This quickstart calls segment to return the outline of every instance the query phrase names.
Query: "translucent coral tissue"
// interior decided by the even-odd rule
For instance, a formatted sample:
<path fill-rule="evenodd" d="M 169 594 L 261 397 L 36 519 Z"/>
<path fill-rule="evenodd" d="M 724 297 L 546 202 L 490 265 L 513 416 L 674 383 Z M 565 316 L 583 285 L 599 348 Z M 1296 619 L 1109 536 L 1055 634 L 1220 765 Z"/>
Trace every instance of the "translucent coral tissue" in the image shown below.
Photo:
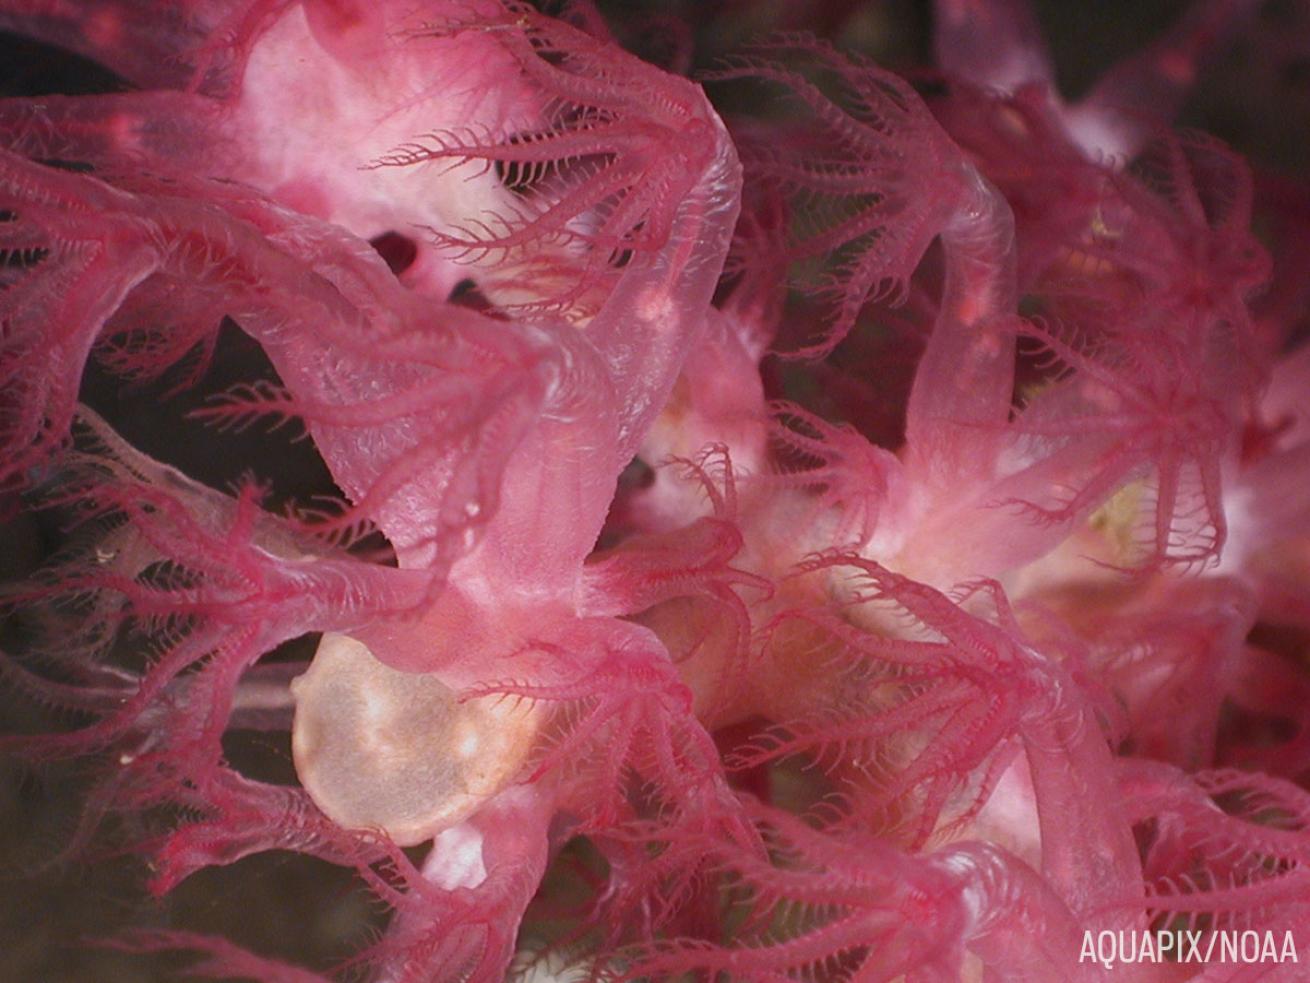
<path fill-rule="evenodd" d="M 0 513 L 5 519 L 0 649 L 10 822 L 4 852 L 34 900 L 8 923 L 20 979 L 188 978 L 409 983 L 529 981 L 1298 981 L 1310 956 L 1310 190 L 1305 153 L 1270 155 L 1256 125 L 1219 138 L 1178 124 L 1235 58 L 1293 67 L 1310 54 L 1310 6 L 1198 1 L 1074 100 L 1059 93 L 1037 10 L 1020 0 L 938 0 L 929 13 L 935 66 L 915 65 L 894 42 L 910 3 L 521 3 L 516 0 L 0 0 L 14 58 L 64 65 L 73 78 L 13 70 L 0 106 Z M 106 910 L 72 934 L 38 899 L 72 889 L 67 872 L 109 870 Z M 1254 74 L 1231 98 L 1266 96 Z"/>

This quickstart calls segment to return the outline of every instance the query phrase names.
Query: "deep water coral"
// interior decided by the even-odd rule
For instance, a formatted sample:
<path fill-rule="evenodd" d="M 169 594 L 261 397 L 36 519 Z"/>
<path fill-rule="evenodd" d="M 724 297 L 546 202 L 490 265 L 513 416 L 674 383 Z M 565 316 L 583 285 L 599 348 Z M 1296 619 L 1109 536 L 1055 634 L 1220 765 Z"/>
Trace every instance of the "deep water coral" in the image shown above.
<path fill-rule="evenodd" d="M 1310 599 L 1306 186 L 1209 136 L 1171 127 L 1195 81 L 1231 47 L 1268 45 L 1260 4 L 1207 0 L 1073 101 L 1060 96 L 1035 17 L 1019 0 L 935 4 L 936 68 L 895 72 L 862 51 L 879 4 L 671 5 L 664 11 L 504 0 L 0 1 L 0 25 L 101 65 L 112 92 L 18 94 L 0 101 L 0 484 L 8 527 L 46 538 L 0 588 L 0 676 L 17 712 L 0 745 L 33 784 L 77 776 L 82 804 L 43 861 L 54 867 L 109 854 L 143 859 L 149 895 L 205 897 L 204 878 L 275 853 L 345 870 L 359 902 L 314 945 L 235 933 L 166 908 L 95 934 L 97 951 L 206 978 L 488 983 L 504 979 L 838 981 L 1295 979 L 1310 950 L 1307 670 Z M 1187 957 L 1246 931 L 1261 940 L 1257 965 Z M 264 474 L 296 455 L 321 477 L 304 485 Z M 122 410 L 134 395 L 159 402 L 142 428 Z M 159 438 L 166 417 L 182 420 L 190 448 Z M 738 22 L 775 34 L 728 45 Z M 698 44 L 724 48 L 693 74 Z"/>

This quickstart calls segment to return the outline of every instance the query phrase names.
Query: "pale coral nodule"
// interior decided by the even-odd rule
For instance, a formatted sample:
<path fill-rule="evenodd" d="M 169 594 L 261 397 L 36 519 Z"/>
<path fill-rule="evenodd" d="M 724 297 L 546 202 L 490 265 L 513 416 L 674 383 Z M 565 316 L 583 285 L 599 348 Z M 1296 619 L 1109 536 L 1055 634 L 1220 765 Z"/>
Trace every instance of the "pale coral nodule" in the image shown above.
<path fill-rule="evenodd" d="M 345 634 L 325 633 L 309 670 L 291 683 L 296 707 L 291 742 L 296 770 L 307 792 L 327 816 L 345 828 L 379 828 L 401 847 L 421 843 L 472 814 L 481 804 L 512 781 L 527 755 L 537 728 L 537 715 L 529 708 L 495 696 L 460 701 L 458 694 L 431 675 L 401 672 L 379 662 L 365 645 Z"/>

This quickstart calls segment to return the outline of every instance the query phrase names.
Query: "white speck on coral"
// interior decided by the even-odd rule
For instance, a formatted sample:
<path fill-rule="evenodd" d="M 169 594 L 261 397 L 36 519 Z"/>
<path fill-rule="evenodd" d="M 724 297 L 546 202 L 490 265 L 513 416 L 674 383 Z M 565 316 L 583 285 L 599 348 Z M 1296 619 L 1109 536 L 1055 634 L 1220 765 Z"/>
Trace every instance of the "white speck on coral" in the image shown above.
<path fill-rule="evenodd" d="M 426 879 L 445 890 L 453 890 L 459 888 L 476 888 L 486 879 L 486 872 L 482 854 L 483 839 L 482 834 L 468 822 L 444 830 L 434 838 L 433 848 L 424 864 L 423 873 Z"/>
<path fill-rule="evenodd" d="M 675 318 L 676 311 L 672 295 L 664 288 L 649 288 L 641 293 L 636 299 L 634 307 L 639 319 L 660 324 L 665 323 Z"/>
<path fill-rule="evenodd" d="M 368 724 L 373 725 L 379 724 L 389 718 L 393 710 L 391 703 L 380 693 L 366 687 L 361 693 L 365 719 Z"/>
<path fill-rule="evenodd" d="M 1223 491 L 1223 509 L 1227 527 L 1226 541 L 1217 566 L 1214 571 L 1217 575 L 1239 577 L 1248 564 L 1252 550 L 1250 545 L 1259 541 L 1259 534 L 1255 527 L 1253 502 L 1251 490 L 1238 484 L 1232 484 Z"/>

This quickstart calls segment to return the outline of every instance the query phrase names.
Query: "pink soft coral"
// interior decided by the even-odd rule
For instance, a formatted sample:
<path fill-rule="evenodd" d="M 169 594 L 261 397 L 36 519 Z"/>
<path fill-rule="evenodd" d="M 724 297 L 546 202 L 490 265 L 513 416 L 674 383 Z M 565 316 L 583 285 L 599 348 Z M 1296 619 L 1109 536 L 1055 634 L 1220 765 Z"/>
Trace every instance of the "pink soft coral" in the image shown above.
<path fill-rule="evenodd" d="M 917 88 L 862 56 L 800 34 L 753 45 L 706 76 L 723 92 L 783 96 L 726 129 L 700 87 L 624 54 L 588 5 L 558 20 L 515 0 L 28 3 L 8 0 L 0 22 L 101 61 L 136 91 L 0 102 L 0 487 L 16 507 L 67 519 L 66 545 L 4 596 L 15 625 L 0 671 L 24 699 L 79 715 L 80 727 L 3 739 L 37 767 L 70 756 L 98 761 L 79 847 L 107 813 L 127 816 L 160 895 L 203 869 L 282 849 L 348 867 L 389 914 L 387 930 L 331 971 L 391 981 L 491 981 L 575 971 L 593 979 L 1094 980 L 1108 972 L 1082 951 L 1087 934 L 1307 930 L 1304 650 L 1310 556 L 1304 350 L 1290 355 L 1304 311 L 1304 212 L 1281 208 L 1271 263 L 1250 228 L 1266 201 L 1300 202 L 1298 187 L 1263 178 L 1215 139 L 1166 131 L 1194 72 L 1249 19 L 1250 3 L 1209 2 L 1071 107 L 1058 98 L 1035 24 L 1021 2 L 940 2 L 937 77 Z M 226 433 L 263 421 L 304 431 L 342 496 L 274 512 L 255 478 L 220 493 L 135 449 L 78 398 L 89 362 L 125 383 L 199 386 L 229 320 L 260 347 L 274 373 L 227 389 L 194 414 Z M 183 927 L 127 933 L 111 946 L 199 953 L 192 974 L 304 981 L 324 976 Z M 297 783 L 262 781 L 229 759 L 228 740 L 247 730 L 288 734 Z M 1242 969 L 1121 965 L 1116 979 L 1241 979 Z M 880 397 L 871 350 L 915 368 Z M 813 5 L 832 24 L 847 20 L 846 4 Z M 1250 306 L 1272 275 L 1272 301 Z"/>

